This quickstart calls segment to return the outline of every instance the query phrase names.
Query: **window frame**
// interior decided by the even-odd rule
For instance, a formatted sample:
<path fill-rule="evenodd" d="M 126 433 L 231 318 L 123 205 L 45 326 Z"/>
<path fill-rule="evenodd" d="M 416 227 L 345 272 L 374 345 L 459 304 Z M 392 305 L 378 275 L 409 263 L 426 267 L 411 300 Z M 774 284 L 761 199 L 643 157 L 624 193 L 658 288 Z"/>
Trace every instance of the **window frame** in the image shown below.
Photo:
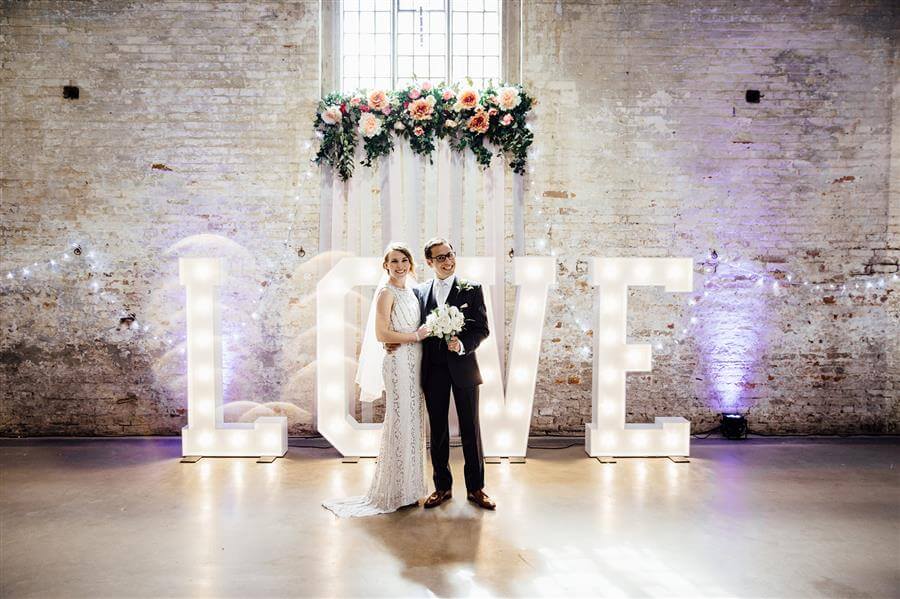
<path fill-rule="evenodd" d="M 319 72 L 320 96 L 342 90 L 342 68 L 341 29 L 342 2 L 338 0 L 319 0 Z M 522 13 L 524 0 L 500 0 L 500 47 L 501 77 L 504 83 L 522 84 L 523 40 L 522 29 L 523 22 Z M 397 52 L 395 40 L 397 21 L 396 0 L 392 0 L 392 43 L 391 54 L 392 66 L 391 81 L 397 81 Z M 450 70 L 452 58 L 452 14 L 448 9 L 447 59 Z"/>

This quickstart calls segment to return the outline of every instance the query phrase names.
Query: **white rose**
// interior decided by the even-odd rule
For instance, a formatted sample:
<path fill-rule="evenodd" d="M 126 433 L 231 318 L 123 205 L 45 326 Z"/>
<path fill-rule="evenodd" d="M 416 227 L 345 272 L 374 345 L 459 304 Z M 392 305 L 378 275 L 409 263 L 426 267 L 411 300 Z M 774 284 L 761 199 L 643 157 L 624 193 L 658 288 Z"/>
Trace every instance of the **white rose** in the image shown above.
<path fill-rule="evenodd" d="M 367 138 L 374 137 L 382 132 L 382 120 L 371 113 L 363 113 L 360 119 L 358 128 L 361 135 Z"/>
<path fill-rule="evenodd" d="M 517 89 L 513 87 L 504 87 L 499 90 L 497 97 L 498 103 L 501 108 L 508 111 L 513 109 L 521 103 L 521 98 Z"/>
<path fill-rule="evenodd" d="M 322 112 L 321 116 L 324 122 L 329 125 L 335 125 L 340 122 L 342 118 L 342 114 L 339 106 L 335 105 L 332 105 Z"/>
<path fill-rule="evenodd" d="M 401 131 L 405 129 L 405 125 L 402 122 L 398 121 L 394 124 L 394 129 L 398 131 Z"/>

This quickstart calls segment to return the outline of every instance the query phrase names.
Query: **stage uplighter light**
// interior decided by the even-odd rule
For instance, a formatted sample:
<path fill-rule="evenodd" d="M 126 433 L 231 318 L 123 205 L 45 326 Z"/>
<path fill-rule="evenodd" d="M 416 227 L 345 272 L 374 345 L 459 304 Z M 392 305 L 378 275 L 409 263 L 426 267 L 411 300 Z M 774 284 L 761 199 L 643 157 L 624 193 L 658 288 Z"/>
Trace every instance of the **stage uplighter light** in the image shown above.
<path fill-rule="evenodd" d="M 721 432 L 725 438 L 735 440 L 747 438 L 748 429 L 747 420 L 743 415 L 734 413 L 722 413 Z"/>

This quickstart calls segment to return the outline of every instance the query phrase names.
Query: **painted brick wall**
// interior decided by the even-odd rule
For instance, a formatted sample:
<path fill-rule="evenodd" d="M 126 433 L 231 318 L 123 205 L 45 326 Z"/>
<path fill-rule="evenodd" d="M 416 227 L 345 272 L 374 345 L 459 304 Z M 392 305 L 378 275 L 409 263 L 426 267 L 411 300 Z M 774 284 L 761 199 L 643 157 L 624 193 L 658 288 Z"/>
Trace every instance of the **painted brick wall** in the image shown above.
<path fill-rule="evenodd" d="M 891 282 L 900 256 L 898 190 L 898 13 L 892 2 L 527 2 L 523 9 L 524 82 L 540 99 L 534 122 L 537 140 L 529 182 L 527 228 L 530 254 L 557 253 L 560 285 L 550 297 L 532 431 L 579 435 L 590 416 L 590 302 L 584 258 L 591 255 L 692 256 L 698 260 L 696 305 L 653 288 L 631 294 L 630 340 L 656 344 L 653 373 L 629 377 L 629 413 L 635 421 L 682 414 L 704 431 L 724 408 L 748 411 L 753 429 L 771 433 L 889 432 L 897 429 L 899 283 Z M 310 301 L 317 270 L 318 186 L 308 167 L 311 116 L 318 94 L 318 2 L 2 2 L 2 225 L 1 280 L 0 435 L 173 434 L 185 423 L 182 291 L 177 280 L 177 256 L 211 250 L 227 257 L 230 276 L 224 290 L 227 419 L 250 419 L 272 412 L 289 416 L 291 435 L 313 432 L 314 331 Z M 61 87 L 71 82 L 82 89 L 78 101 L 63 100 Z M 761 90 L 760 104 L 745 103 L 745 89 Z"/>

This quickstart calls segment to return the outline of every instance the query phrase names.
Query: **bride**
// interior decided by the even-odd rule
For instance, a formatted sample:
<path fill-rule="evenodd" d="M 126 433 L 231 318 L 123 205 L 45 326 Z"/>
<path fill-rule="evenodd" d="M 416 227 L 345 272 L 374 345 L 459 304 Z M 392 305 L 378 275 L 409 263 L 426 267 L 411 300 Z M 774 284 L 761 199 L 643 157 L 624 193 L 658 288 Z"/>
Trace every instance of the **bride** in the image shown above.
<path fill-rule="evenodd" d="M 420 497 L 426 496 L 425 475 L 425 406 L 420 384 L 422 347 L 420 343 L 427 335 L 426 326 L 419 327 L 420 317 L 419 302 L 407 280 L 415 276 L 413 257 L 409 249 L 401 243 L 391 243 L 384 254 L 383 267 L 387 273 L 387 281 L 377 292 L 375 302 L 374 334 L 379 343 L 399 343 L 399 349 L 384 355 L 381 372 L 386 396 L 386 407 L 379 455 L 373 480 L 366 495 L 327 501 L 322 505 L 340 517 L 365 516 L 393 512 L 399 508 L 416 506 Z"/>

